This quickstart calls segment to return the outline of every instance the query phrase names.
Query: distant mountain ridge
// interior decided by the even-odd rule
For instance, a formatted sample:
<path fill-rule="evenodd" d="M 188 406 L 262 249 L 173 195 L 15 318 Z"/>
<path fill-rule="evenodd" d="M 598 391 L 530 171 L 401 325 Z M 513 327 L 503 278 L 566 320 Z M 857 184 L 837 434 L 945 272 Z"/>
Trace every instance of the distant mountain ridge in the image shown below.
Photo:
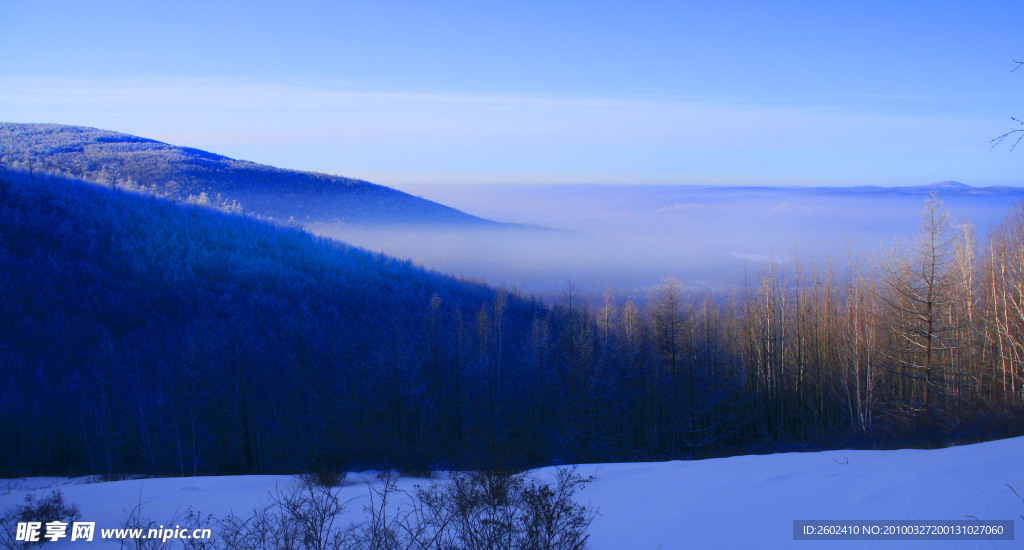
<path fill-rule="evenodd" d="M 711 192 L 740 192 L 744 191 L 759 192 L 799 192 L 815 194 L 843 194 L 847 193 L 864 194 L 872 193 L 914 195 L 925 195 L 933 193 L 946 194 L 994 195 L 1001 194 L 1024 194 L 1024 187 L 1008 186 L 994 186 L 976 187 L 958 181 L 948 180 L 930 184 L 891 187 L 876 185 L 831 186 L 713 186 L 691 185 L 665 186 L 683 189 L 701 189 Z"/>
<path fill-rule="evenodd" d="M 925 188 L 937 190 L 952 191 L 968 190 L 975 189 L 971 186 L 957 181 L 949 180 L 929 185 L 923 186 Z"/>
<path fill-rule="evenodd" d="M 496 226 L 500 224 L 390 188 L 361 180 L 326 174 L 283 169 L 231 158 L 197 149 L 172 145 L 155 140 L 101 129 L 53 124 L 0 123 L 0 165 L 10 168 L 72 176 L 115 188 L 127 188 L 178 201 L 208 202 L 274 221 L 303 225 L 314 223 L 354 226 L 394 225 Z"/>
<path fill-rule="evenodd" d="M 958 181 L 948 180 L 930 184 L 907 186 L 887 187 L 871 185 L 847 187 L 817 187 L 809 188 L 816 192 L 847 193 L 863 193 L 870 192 L 892 194 L 960 194 L 983 195 L 1008 194 L 1024 194 L 1024 188 L 1019 187 L 1001 186 L 975 187 Z"/>

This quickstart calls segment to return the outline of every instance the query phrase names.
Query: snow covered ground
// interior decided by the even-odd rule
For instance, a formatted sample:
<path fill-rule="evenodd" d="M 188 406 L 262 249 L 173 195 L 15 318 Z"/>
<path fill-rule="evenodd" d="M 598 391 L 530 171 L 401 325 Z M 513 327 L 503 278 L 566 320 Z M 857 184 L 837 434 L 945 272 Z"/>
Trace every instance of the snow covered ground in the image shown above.
<path fill-rule="evenodd" d="M 1024 437 L 938 450 L 838 451 L 747 456 L 695 461 L 580 465 L 578 473 L 596 477 L 576 498 L 600 510 L 589 531 L 594 550 L 714 548 L 1017 548 L 1024 539 L 1024 503 L 1007 485 L 1024 495 Z M 233 513 L 247 516 L 255 505 L 269 500 L 269 493 L 291 487 L 294 482 L 290 476 L 228 476 L 220 477 L 145 479 L 105 483 L 85 483 L 80 480 L 37 478 L 0 481 L 0 510 L 22 502 L 27 491 L 43 496 L 59 485 L 67 501 L 79 504 L 83 521 L 96 521 L 96 529 L 122 527 L 127 511 L 141 502 L 146 517 L 169 526 L 190 507 L 215 516 Z M 989 520 L 1015 520 L 1017 541 L 793 541 L 793 520 L 957 520 L 970 518 Z M 368 487 L 360 481 L 373 478 L 372 473 L 352 474 L 340 490 L 354 519 L 367 501 Z M 52 549 L 91 546 L 87 543 L 64 540 L 44 546 Z M 430 481 L 403 477 L 398 486 L 406 490 Z M 543 480 L 550 472 L 549 468 L 534 473 Z"/>

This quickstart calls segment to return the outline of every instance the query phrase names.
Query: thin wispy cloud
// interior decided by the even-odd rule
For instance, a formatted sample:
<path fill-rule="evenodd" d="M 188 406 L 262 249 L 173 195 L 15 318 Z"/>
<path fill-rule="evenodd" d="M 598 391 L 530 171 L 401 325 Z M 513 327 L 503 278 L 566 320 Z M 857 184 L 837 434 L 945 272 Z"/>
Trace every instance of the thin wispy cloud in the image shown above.
<path fill-rule="evenodd" d="M 343 82 L 299 81 L 282 83 L 237 79 L 130 78 L 95 79 L 4 78 L 0 80 L 0 118 L 13 121 L 69 123 L 101 127 L 234 155 L 258 154 L 257 162 L 275 162 L 270 148 L 286 149 L 310 146 L 326 154 L 308 169 L 405 173 L 462 171 L 486 176 L 489 168 L 508 167 L 516 174 L 545 173 L 552 177 L 607 175 L 650 180 L 653 174 L 702 177 L 705 172 L 727 176 L 731 164 L 737 180 L 756 167 L 792 165 L 791 178 L 815 176 L 806 156 L 832 152 L 855 160 L 858 155 L 926 152 L 934 154 L 964 146 L 964 140 L 981 139 L 992 123 L 965 117 L 886 114 L 843 105 L 807 106 L 690 98 L 597 97 L 562 95 L 403 92 L 359 90 Z M 344 164 L 326 166 L 333 147 Z M 744 158 L 750 167 L 736 166 Z"/>

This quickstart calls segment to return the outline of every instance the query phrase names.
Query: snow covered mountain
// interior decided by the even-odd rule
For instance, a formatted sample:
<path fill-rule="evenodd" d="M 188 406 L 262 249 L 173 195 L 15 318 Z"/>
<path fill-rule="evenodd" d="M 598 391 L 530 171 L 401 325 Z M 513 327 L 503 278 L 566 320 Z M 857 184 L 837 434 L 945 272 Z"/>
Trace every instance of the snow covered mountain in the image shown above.
<path fill-rule="evenodd" d="M 360 180 L 325 174 L 283 169 L 230 158 L 193 148 L 176 146 L 150 139 L 101 129 L 51 124 L 0 123 L 0 165 L 30 171 L 70 175 L 114 188 L 126 188 L 180 201 L 199 200 L 232 207 L 258 217 L 294 224 L 326 223 L 350 226 L 429 226 L 492 227 L 500 225 L 434 202 L 383 186 Z"/>

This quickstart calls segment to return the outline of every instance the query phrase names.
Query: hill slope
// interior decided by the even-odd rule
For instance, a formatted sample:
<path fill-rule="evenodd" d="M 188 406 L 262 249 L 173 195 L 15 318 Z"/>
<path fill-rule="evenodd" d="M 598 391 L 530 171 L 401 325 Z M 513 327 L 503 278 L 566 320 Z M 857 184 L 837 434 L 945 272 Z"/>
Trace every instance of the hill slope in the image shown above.
<path fill-rule="evenodd" d="M 234 159 L 195 149 L 171 145 L 150 139 L 99 129 L 51 124 L 1 123 L 0 128 L 0 161 L 3 165 L 28 171 L 57 172 L 112 187 L 126 187 L 180 201 L 199 198 L 239 208 L 248 213 L 283 222 L 365 226 L 382 225 L 445 225 L 490 227 L 500 225 L 397 190 L 364 181 L 325 174 L 282 169 Z"/>
<path fill-rule="evenodd" d="M 10 171 L 0 174 L 0 442 L 0 477 L 9 473 L 154 471 L 175 473 L 279 470 L 325 463 L 425 462 L 444 458 L 469 461 L 484 443 L 464 443 L 453 435 L 456 430 L 482 430 L 475 406 L 459 400 L 478 396 L 482 384 L 462 342 L 472 341 L 474 314 L 485 319 L 500 295 L 503 337 L 511 345 L 523 339 L 535 317 L 547 314 L 536 302 L 423 270 L 404 262 L 258 221 L 102 188 L 79 181 Z"/>

